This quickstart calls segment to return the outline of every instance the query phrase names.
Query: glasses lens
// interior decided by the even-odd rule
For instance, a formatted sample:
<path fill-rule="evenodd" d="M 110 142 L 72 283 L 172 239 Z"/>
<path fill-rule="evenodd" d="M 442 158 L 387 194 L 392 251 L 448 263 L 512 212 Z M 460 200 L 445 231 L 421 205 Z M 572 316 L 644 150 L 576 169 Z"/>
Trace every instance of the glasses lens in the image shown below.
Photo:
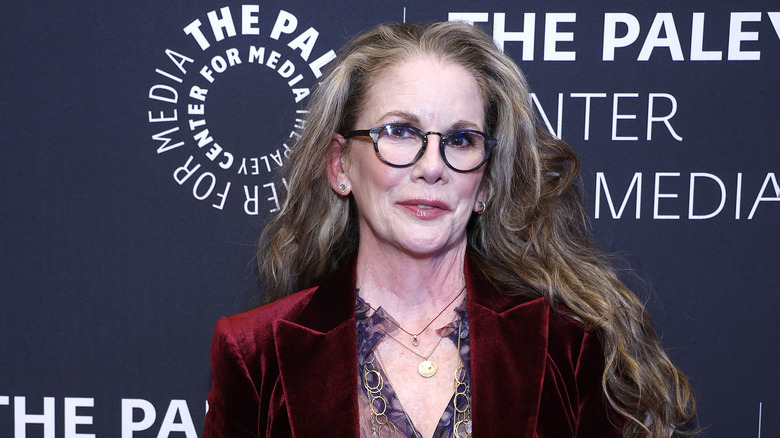
<path fill-rule="evenodd" d="M 486 141 L 485 137 L 478 131 L 466 130 L 461 131 L 454 131 L 447 134 L 441 139 L 443 146 L 444 154 L 447 161 L 454 169 L 465 171 L 470 170 L 481 164 L 484 159 L 486 151 L 485 145 Z"/>
<path fill-rule="evenodd" d="M 379 133 L 377 140 L 377 147 L 382 158 L 389 163 L 398 166 L 404 166 L 412 163 L 416 159 L 419 152 L 422 147 L 424 134 L 420 131 L 410 126 L 400 125 L 385 125 Z"/>

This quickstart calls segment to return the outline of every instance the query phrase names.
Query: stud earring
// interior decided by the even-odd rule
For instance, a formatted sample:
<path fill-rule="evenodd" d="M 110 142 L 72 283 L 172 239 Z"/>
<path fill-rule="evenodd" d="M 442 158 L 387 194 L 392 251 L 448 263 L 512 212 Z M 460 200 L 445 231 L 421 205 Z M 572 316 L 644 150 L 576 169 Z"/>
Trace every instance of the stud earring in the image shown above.
<path fill-rule="evenodd" d="M 347 188 L 345 184 L 344 183 L 340 183 L 338 186 L 338 190 L 342 193 L 344 193 L 345 192 Z"/>
<path fill-rule="evenodd" d="M 476 213 L 479 215 L 483 214 L 485 212 L 486 208 L 486 204 L 484 201 L 480 200 L 478 200 L 477 203 L 477 208 Z"/>

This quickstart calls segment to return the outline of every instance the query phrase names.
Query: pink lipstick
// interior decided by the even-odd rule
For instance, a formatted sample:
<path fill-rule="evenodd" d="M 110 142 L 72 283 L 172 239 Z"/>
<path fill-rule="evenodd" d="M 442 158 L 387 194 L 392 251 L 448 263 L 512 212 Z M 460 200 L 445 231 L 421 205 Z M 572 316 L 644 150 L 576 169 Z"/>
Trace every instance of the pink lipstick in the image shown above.
<path fill-rule="evenodd" d="M 411 199 L 400 202 L 399 204 L 412 214 L 412 215 L 421 219 L 428 219 L 428 220 L 437 218 L 445 214 L 449 211 L 449 207 L 444 203 L 440 201 L 420 199 Z"/>

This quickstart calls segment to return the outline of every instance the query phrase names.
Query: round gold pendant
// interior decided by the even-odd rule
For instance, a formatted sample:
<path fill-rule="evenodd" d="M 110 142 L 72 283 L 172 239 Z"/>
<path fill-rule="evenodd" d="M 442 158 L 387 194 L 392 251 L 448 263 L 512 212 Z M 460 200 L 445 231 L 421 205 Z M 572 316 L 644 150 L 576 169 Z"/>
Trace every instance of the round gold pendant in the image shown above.
<path fill-rule="evenodd" d="M 418 367 L 418 371 L 421 376 L 426 378 L 431 377 L 435 374 L 437 370 L 437 366 L 434 362 L 429 360 L 424 360 L 426 361 L 421 362 Z"/>

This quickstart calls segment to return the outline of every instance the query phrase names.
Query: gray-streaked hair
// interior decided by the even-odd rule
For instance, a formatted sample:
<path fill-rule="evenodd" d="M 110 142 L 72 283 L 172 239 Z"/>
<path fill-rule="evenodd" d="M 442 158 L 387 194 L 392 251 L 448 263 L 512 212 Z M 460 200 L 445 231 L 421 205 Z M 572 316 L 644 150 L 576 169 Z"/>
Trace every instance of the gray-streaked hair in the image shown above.
<path fill-rule="evenodd" d="M 261 279 L 271 301 L 316 284 L 358 248 L 357 210 L 351 198 L 336 195 L 327 181 L 326 166 L 332 134 L 352 130 L 374 79 L 389 67 L 420 56 L 433 56 L 466 68 L 477 81 L 485 106 L 484 130 L 499 141 L 485 167 L 483 183 L 488 195 L 486 212 L 473 215 L 468 225 L 468 256 L 481 272 L 500 292 L 512 295 L 545 296 L 568 309 L 590 330 L 598 330 L 604 341 L 606 371 L 602 382 L 605 395 L 614 409 L 627 417 L 625 435 L 668 436 L 668 426 L 680 424 L 693 416 L 693 400 L 687 379 L 667 358 L 640 301 L 619 280 L 607 260 L 589 242 L 579 179 L 579 161 L 571 148 L 540 125 L 531 108 L 528 86 L 518 66 L 496 46 L 491 37 L 477 28 L 463 23 L 448 22 L 423 26 L 412 24 L 381 25 L 355 38 L 341 52 L 312 95 L 303 134 L 295 144 L 286 168 L 288 195 L 279 213 L 265 227 L 258 246 L 258 261 Z"/>

